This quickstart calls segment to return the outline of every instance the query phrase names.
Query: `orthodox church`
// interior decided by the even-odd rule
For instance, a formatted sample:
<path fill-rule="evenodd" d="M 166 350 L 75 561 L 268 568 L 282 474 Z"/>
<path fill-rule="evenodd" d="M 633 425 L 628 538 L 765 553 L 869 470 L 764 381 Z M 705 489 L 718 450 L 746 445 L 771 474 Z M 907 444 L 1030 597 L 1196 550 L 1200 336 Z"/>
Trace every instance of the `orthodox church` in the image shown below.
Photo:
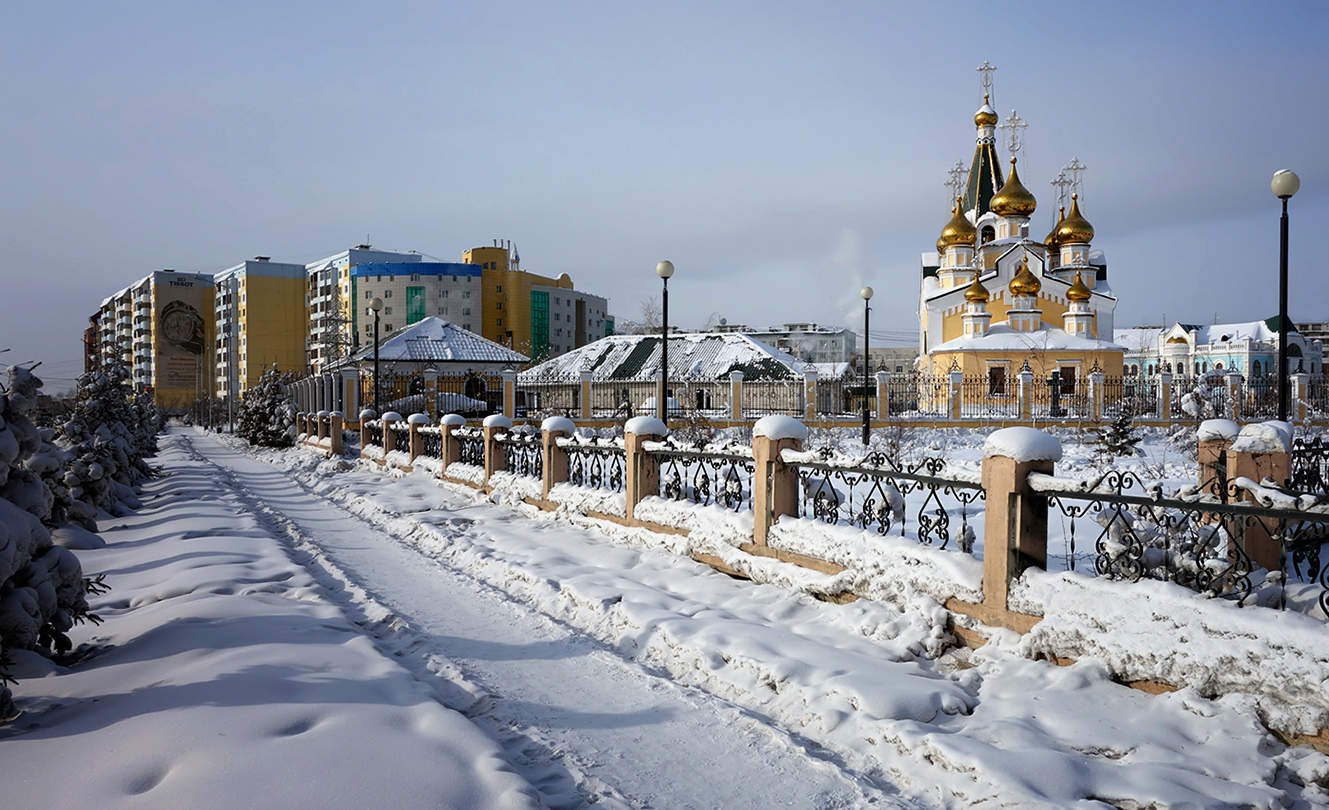
<path fill-rule="evenodd" d="M 922 254 L 919 370 L 932 375 L 961 370 L 967 378 L 984 377 L 988 396 L 1014 395 L 1016 376 L 1027 366 L 1039 380 L 1059 371 L 1064 391 L 1096 369 L 1109 377 L 1122 376 L 1124 348 L 1112 342 L 1116 298 L 1108 282 L 1107 265 L 1101 251 L 1093 249 L 1094 229 L 1081 210 L 1078 193 L 1071 196 L 1069 212 L 1063 205 L 1053 228 L 1042 241 L 1030 237 L 1031 219 L 1037 207 L 1036 198 L 1021 181 L 1014 153 L 1005 175 L 996 155 L 995 134 L 999 118 L 986 97 L 974 117 L 977 132 L 975 150 L 963 194 L 958 197 L 933 251 Z"/>

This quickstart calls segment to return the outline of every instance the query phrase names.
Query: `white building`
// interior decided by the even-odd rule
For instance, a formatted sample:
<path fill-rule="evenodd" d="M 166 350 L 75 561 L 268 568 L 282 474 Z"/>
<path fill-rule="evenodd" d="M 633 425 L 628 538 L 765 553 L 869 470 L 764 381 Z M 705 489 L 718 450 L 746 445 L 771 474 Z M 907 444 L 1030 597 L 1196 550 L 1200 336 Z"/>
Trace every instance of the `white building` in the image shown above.
<path fill-rule="evenodd" d="M 1127 348 L 1124 359 L 1126 375 L 1150 376 L 1163 372 L 1186 376 L 1196 376 L 1214 371 L 1235 371 L 1247 377 L 1258 377 L 1275 374 L 1278 350 L 1278 320 L 1276 316 L 1264 320 L 1206 325 L 1175 323 L 1169 327 L 1139 327 L 1114 331 L 1114 340 Z M 1319 340 L 1309 340 L 1294 329 L 1288 333 L 1289 373 L 1321 374 L 1323 370 L 1323 343 Z"/>
<path fill-rule="evenodd" d="M 804 362 L 822 364 L 849 363 L 856 358 L 856 334 L 850 329 L 824 327 L 812 322 L 795 322 L 761 329 L 754 329 L 742 324 L 721 324 L 715 331 L 722 333 L 742 334 L 780 350 Z"/>
<path fill-rule="evenodd" d="M 308 321 L 306 350 L 308 367 L 316 373 L 333 361 L 347 355 L 353 347 L 355 336 L 353 332 L 351 268 L 362 264 L 418 262 L 422 257 L 418 252 L 403 252 L 373 249 L 369 244 L 361 244 L 306 264 L 308 292 L 307 309 Z"/>

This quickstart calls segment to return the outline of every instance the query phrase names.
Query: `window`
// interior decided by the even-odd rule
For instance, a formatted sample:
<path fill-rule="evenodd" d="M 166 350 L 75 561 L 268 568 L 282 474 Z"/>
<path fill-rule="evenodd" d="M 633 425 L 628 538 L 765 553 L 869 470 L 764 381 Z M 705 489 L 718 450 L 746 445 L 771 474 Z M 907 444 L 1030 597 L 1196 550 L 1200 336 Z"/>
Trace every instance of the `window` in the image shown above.
<path fill-rule="evenodd" d="M 463 292 L 463 299 L 468 300 L 471 298 L 471 292 L 468 290 Z"/>
<path fill-rule="evenodd" d="M 498 293 L 502 293 L 502 285 L 496 285 L 496 292 Z"/>
<path fill-rule="evenodd" d="M 386 315 L 391 315 L 394 309 L 390 306 L 386 307 L 385 306 L 384 313 Z"/>
<path fill-rule="evenodd" d="M 464 316 L 468 316 L 472 313 L 469 307 L 464 307 L 463 310 L 463 314 Z"/>
<path fill-rule="evenodd" d="M 990 365 L 987 370 L 988 374 L 988 396 L 1005 396 L 1007 393 L 1007 369 L 1005 365 Z"/>
<path fill-rule="evenodd" d="M 1059 367 L 1061 384 L 1060 391 L 1062 395 L 1074 395 L 1076 388 L 1076 366 L 1069 365 Z"/>
<path fill-rule="evenodd" d="M 449 297 L 449 292 L 446 288 L 440 291 L 440 298 L 445 299 Z"/>
<path fill-rule="evenodd" d="M 368 300 L 372 300 L 373 295 L 371 291 L 366 289 L 365 294 L 365 299 Z"/>
<path fill-rule="evenodd" d="M 392 296 L 392 291 L 393 290 L 389 289 L 384 292 L 383 296 L 385 299 L 393 297 Z"/>
<path fill-rule="evenodd" d="M 501 311 L 503 307 L 501 301 L 497 302 L 496 303 L 496 310 L 500 310 Z"/>
<path fill-rule="evenodd" d="M 389 323 L 384 325 L 384 329 L 388 332 L 390 332 L 394 330 L 394 328 L 393 324 Z"/>
<path fill-rule="evenodd" d="M 438 314 L 441 316 L 446 316 L 448 313 L 448 309 L 445 305 L 438 308 Z"/>
<path fill-rule="evenodd" d="M 498 318 L 496 324 L 496 325 L 500 327 L 503 326 L 503 322 L 502 318 Z"/>
<path fill-rule="evenodd" d="M 1261 373 L 1261 361 L 1255 360 L 1252 364 L 1252 376 L 1259 376 Z"/>
<path fill-rule="evenodd" d="M 421 274 L 417 273 L 410 274 L 410 281 L 414 282 L 418 282 L 421 278 Z"/>

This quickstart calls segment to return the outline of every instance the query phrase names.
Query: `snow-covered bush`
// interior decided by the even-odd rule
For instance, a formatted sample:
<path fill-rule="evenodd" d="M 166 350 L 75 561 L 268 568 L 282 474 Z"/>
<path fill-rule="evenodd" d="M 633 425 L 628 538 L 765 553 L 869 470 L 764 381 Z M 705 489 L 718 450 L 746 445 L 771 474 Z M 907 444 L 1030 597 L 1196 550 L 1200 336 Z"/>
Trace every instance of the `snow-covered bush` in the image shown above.
<path fill-rule="evenodd" d="M 74 497 L 74 489 L 64 483 L 63 465 L 73 462 L 72 454 L 53 445 L 54 430 L 37 428 L 31 420 L 41 382 L 28 367 L 11 367 L 8 386 L 0 397 L 0 722 L 16 715 L 4 668 L 12 649 L 68 650 L 71 645 L 66 633 L 76 622 L 98 619 L 90 613 L 85 594 L 102 590 L 101 580 L 85 580 L 78 559 L 69 549 L 54 542 L 51 527 L 60 531 L 66 519 L 86 517 L 91 508 Z"/>
<path fill-rule="evenodd" d="M 287 393 L 287 379 L 274 367 L 263 374 L 257 384 L 244 392 L 237 428 L 239 435 L 255 445 L 271 447 L 287 447 L 293 444 L 296 434 L 295 421 L 296 405 Z"/>
<path fill-rule="evenodd" d="M 1122 411 L 1109 426 L 1096 429 L 1094 445 L 1097 454 L 1101 457 L 1107 459 L 1118 457 L 1141 455 L 1141 451 L 1136 447 L 1144 438 L 1133 423 L 1131 413 Z"/>
<path fill-rule="evenodd" d="M 79 377 L 77 396 L 73 411 L 57 433 L 57 443 L 71 454 L 63 480 L 73 499 L 84 501 L 113 515 L 119 515 L 140 505 L 133 488 L 154 473 L 144 459 L 155 449 L 155 436 L 161 425 L 160 416 L 152 405 L 130 395 L 127 371 L 120 364 L 110 364 L 102 369 Z"/>

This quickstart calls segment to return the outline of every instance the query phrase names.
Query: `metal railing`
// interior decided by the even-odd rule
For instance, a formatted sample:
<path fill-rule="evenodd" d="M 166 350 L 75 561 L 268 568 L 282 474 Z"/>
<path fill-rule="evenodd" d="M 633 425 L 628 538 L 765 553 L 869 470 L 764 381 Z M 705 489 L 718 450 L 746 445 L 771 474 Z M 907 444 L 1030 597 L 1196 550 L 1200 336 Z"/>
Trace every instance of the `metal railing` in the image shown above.
<path fill-rule="evenodd" d="M 660 490 L 656 493 L 667 499 L 693 502 L 700 505 L 716 504 L 732 511 L 752 510 L 754 464 L 750 455 L 709 452 L 680 448 L 650 450 L 658 465 Z"/>
<path fill-rule="evenodd" d="M 517 475 L 539 479 L 543 479 L 543 449 L 540 435 L 513 434 L 500 435 L 496 440 L 505 448 L 505 470 Z"/>
<path fill-rule="evenodd" d="M 436 426 L 425 426 L 417 429 L 421 443 L 421 455 L 432 458 L 441 460 L 443 455 L 443 428 Z"/>
<path fill-rule="evenodd" d="M 366 439 L 366 444 L 374 446 L 383 447 L 383 424 L 380 420 L 366 421 L 363 428 Z"/>
<path fill-rule="evenodd" d="M 455 428 L 451 434 L 459 443 L 459 462 L 484 468 L 485 464 L 485 443 L 482 432 L 476 428 Z"/>
<path fill-rule="evenodd" d="M 1296 491 L 1321 496 L 1329 496 L 1329 441 L 1324 437 L 1318 436 L 1313 438 L 1301 437 L 1294 438 L 1289 454 L 1289 487 Z"/>
<path fill-rule="evenodd" d="M 626 478 L 625 473 L 626 462 L 624 449 L 620 446 L 597 444 L 574 443 L 561 443 L 568 456 L 568 482 L 576 486 L 620 492 L 625 491 Z"/>

